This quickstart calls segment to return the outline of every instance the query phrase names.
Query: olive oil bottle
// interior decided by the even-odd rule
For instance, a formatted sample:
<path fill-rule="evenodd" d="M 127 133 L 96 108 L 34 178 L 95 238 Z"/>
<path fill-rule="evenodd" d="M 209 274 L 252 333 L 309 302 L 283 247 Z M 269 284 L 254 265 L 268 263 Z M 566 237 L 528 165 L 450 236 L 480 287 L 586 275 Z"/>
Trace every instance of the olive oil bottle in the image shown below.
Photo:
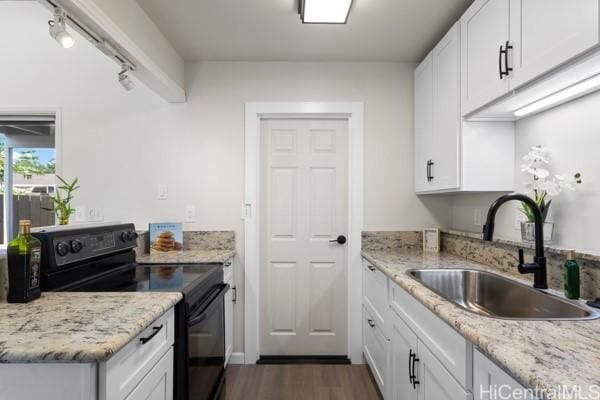
<path fill-rule="evenodd" d="M 40 286 L 41 244 L 41 242 L 30 234 L 31 224 L 29 220 L 19 220 L 19 233 L 17 237 L 8 243 L 7 254 L 9 282 L 7 301 L 10 303 L 24 303 L 29 302 L 40 297 L 41 293 Z"/>

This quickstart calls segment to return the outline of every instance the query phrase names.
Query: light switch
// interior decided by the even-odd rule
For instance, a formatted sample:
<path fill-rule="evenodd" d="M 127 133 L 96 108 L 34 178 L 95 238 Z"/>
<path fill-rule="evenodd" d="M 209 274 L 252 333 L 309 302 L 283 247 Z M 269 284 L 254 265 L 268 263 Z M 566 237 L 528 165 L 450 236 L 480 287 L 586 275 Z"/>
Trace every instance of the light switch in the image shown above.
<path fill-rule="evenodd" d="M 195 222 L 196 220 L 196 209 L 194 205 L 186 205 L 185 208 L 185 219 L 184 217 L 185 222 Z"/>
<path fill-rule="evenodd" d="M 168 189 L 167 185 L 163 184 L 159 184 L 157 188 L 158 198 L 160 200 L 166 200 L 168 197 Z"/>

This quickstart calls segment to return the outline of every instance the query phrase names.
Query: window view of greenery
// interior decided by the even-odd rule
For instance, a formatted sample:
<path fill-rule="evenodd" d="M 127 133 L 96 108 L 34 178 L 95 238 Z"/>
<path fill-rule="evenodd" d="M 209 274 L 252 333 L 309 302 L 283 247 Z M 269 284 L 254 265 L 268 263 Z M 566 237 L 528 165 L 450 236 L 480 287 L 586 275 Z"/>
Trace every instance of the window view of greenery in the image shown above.
<path fill-rule="evenodd" d="M 52 203 L 48 196 L 55 192 L 55 150 L 51 148 L 13 148 L 12 177 L 12 189 L 6 186 L 5 174 L 8 169 L 6 165 L 5 139 L 0 136 L 0 212 L 0 217 L 3 226 L 5 222 L 3 210 L 5 193 L 12 193 L 13 236 L 17 229 L 19 219 L 30 219 L 33 227 L 54 225 L 54 213 L 43 208 L 52 208 Z M 0 231 L 0 243 L 7 242 L 3 236 L 3 232 Z"/>

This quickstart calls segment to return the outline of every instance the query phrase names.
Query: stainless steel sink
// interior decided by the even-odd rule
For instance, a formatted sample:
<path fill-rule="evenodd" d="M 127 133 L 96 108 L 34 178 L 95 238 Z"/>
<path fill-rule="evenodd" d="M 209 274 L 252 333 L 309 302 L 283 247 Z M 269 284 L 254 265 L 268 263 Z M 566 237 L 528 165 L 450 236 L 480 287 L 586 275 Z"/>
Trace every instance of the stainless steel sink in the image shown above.
<path fill-rule="evenodd" d="M 467 269 L 416 269 L 407 271 L 409 275 L 430 289 L 446 299 L 467 310 L 480 315 L 496 318 L 526 320 L 581 320 L 594 319 L 600 317 L 600 313 L 577 303 L 546 293 L 499 275 L 484 271 Z"/>

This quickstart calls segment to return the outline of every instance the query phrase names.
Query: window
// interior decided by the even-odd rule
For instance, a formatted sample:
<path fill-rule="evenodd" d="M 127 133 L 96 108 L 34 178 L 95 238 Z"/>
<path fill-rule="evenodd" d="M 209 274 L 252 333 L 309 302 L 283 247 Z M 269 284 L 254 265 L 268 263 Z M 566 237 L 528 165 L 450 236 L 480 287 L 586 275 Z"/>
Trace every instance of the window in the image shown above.
<path fill-rule="evenodd" d="M 0 243 L 6 243 L 14 237 L 18 230 L 18 221 L 22 219 L 30 219 L 33 227 L 54 225 L 54 212 L 47 210 L 53 208 L 49 196 L 55 192 L 55 162 L 54 133 L 55 129 L 54 116 L 47 115 L 13 116 L 0 115 L 0 195 L 1 199 L 0 203 L 3 228 L 0 232 Z"/>

